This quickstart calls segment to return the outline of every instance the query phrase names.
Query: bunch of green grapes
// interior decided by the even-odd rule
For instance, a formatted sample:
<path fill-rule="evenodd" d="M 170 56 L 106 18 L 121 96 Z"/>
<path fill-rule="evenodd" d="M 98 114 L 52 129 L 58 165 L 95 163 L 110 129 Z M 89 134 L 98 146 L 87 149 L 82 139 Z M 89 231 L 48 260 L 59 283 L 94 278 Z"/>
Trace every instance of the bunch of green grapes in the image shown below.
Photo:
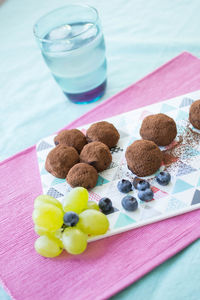
<path fill-rule="evenodd" d="M 68 253 L 76 255 L 84 252 L 87 246 L 88 235 L 98 235 L 106 233 L 109 227 L 109 222 L 107 218 L 99 209 L 99 207 L 95 201 L 88 201 L 89 196 L 87 189 L 80 187 L 78 187 L 71 190 L 65 197 L 63 205 L 56 199 L 47 195 L 41 195 L 36 198 L 34 203 L 33 220 L 35 225 L 34 230 L 40 237 L 35 242 L 35 250 L 41 255 L 45 257 L 54 257 L 60 255 L 64 248 Z"/>

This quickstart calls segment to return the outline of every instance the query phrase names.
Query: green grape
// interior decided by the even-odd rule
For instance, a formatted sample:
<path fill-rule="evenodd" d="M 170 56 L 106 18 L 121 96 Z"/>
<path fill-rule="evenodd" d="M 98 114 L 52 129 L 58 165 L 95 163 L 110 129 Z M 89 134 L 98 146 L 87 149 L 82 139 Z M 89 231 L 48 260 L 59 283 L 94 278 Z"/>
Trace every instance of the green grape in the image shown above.
<path fill-rule="evenodd" d="M 47 231 L 51 231 L 49 232 L 55 231 L 60 228 L 63 224 L 63 212 L 59 208 L 54 205 L 48 204 L 44 204 L 34 209 L 33 214 L 33 220 L 35 225 L 39 227 L 41 227 Z"/>
<path fill-rule="evenodd" d="M 57 238 L 43 235 L 44 236 L 40 236 L 35 242 L 35 245 L 34 245 L 36 252 L 42 256 L 47 257 L 55 257 L 59 255 L 62 251 L 63 250 L 63 246 L 62 241 Z"/>
<path fill-rule="evenodd" d="M 88 201 L 87 205 L 87 209 L 94 209 L 99 211 L 100 210 L 98 204 L 94 201 Z"/>
<path fill-rule="evenodd" d="M 73 211 L 77 213 L 78 214 L 82 212 L 83 210 L 87 208 L 88 196 L 88 190 L 82 187 L 77 187 L 73 189 L 68 193 L 67 193 L 64 199 L 64 203 L 63 207 L 65 212 L 69 211 Z"/>
<path fill-rule="evenodd" d="M 44 235 L 51 236 L 59 238 L 61 238 L 61 228 L 55 231 L 49 231 L 42 227 L 40 227 L 36 225 L 34 227 L 34 231 L 40 236 Z"/>
<path fill-rule="evenodd" d="M 87 245 L 87 235 L 86 235 L 80 230 L 79 229 L 70 227 L 71 228 L 66 228 L 64 232 L 63 233 L 62 239 L 63 241 L 63 245 L 66 251 L 71 254 L 78 255 L 76 254 L 81 254 L 86 249 Z"/>
<path fill-rule="evenodd" d="M 109 227 L 109 222 L 106 216 L 107 215 L 105 215 L 99 211 L 93 209 L 89 209 L 84 211 L 79 215 L 79 228 L 84 232 L 91 235 L 98 235 L 106 233 Z"/>
<path fill-rule="evenodd" d="M 40 227 L 36 225 L 34 227 L 34 231 L 40 236 L 44 235 L 48 235 L 50 232 L 46 229 L 42 227 Z M 53 233 L 55 232 L 51 232 L 51 234 Z"/>
<path fill-rule="evenodd" d="M 51 204 L 56 206 L 62 210 L 63 212 L 63 208 L 61 203 L 55 198 L 51 196 L 47 195 L 41 195 L 37 197 L 34 202 L 34 208 L 36 208 L 45 203 L 46 204 Z"/>

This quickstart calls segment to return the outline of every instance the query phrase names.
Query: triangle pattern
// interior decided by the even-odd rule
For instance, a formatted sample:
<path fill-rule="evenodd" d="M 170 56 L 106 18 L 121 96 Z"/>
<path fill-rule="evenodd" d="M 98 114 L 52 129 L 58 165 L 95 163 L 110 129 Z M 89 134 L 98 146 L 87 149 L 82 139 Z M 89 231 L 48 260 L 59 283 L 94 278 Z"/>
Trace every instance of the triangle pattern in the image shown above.
<path fill-rule="evenodd" d="M 135 137 L 131 137 L 131 138 L 128 143 L 127 147 L 133 143 L 135 141 L 139 139 Z"/>
<path fill-rule="evenodd" d="M 40 157 L 38 155 L 38 161 L 39 163 L 43 163 L 45 161 Z"/>
<path fill-rule="evenodd" d="M 100 186 L 104 184 L 109 183 L 109 181 L 101 176 L 99 174 L 96 186 Z"/>
<path fill-rule="evenodd" d="M 194 205 L 200 203 L 200 191 L 198 190 L 196 190 L 193 196 L 193 198 L 191 204 L 192 205 Z"/>
<path fill-rule="evenodd" d="M 38 145 L 37 150 L 37 151 L 41 151 L 49 148 L 53 146 L 44 141 L 40 141 L 42 142 Z"/>
<path fill-rule="evenodd" d="M 48 171 L 44 168 L 43 168 L 40 173 L 42 175 L 50 174 L 48 172 Z"/>
<path fill-rule="evenodd" d="M 172 106 L 165 103 L 164 104 L 163 103 L 160 111 L 161 113 L 165 113 L 176 109 L 176 108 Z"/>
<path fill-rule="evenodd" d="M 198 187 L 200 187 L 200 176 L 197 184 Z"/>
<path fill-rule="evenodd" d="M 55 198 L 58 198 L 63 196 L 65 196 L 54 188 L 52 187 L 48 190 L 47 194 Z"/>
<path fill-rule="evenodd" d="M 152 112 L 144 110 L 143 112 L 142 110 L 141 116 L 140 114 L 139 120 L 143 120 L 146 116 L 148 116 L 152 114 Z"/>
<path fill-rule="evenodd" d="M 52 181 L 51 186 L 53 186 L 59 184 L 61 184 L 65 182 L 65 179 L 57 178 L 56 178 Z"/>
<path fill-rule="evenodd" d="M 128 136 L 130 135 L 125 132 L 120 130 L 118 130 L 120 135 L 120 138 L 123 138 Z"/>
<path fill-rule="evenodd" d="M 188 118 L 188 112 L 186 112 L 181 110 L 180 109 L 176 118 L 177 122 L 179 120 L 187 120 Z"/>
<path fill-rule="evenodd" d="M 200 151 L 199 151 L 196 149 L 192 148 L 188 146 L 185 146 L 185 151 L 183 155 L 183 159 L 188 159 L 186 158 L 196 156 L 200 155 Z"/>
<path fill-rule="evenodd" d="M 161 213 L 155 209 L 149 206 L 150 205 L 145 205 L 142 211 L 141 215 L 140 220 L 144 220 L 146 219 L 155 217 L 161 215 Z"/>
<path fill-rule="evenodd" d="M 168 201 L 168 205 L 166 211 L 171 211 L 183 208 L 187 205 L 185 203 L 177 199 L 173 198 L 172 198 Z"/>
<path fill-rule="evenodd" d="M 117 180 L 121 180 L 119 179 L 123 178 L 124 174 L 128 173 L 127 172 L 127 167 L 126 165 L 122 165 L 118 168 L 117 169 L 116 171 L 113 175 L 113 179 L 112 179 L 113 181 Z"/>
<path fill-rule="evenodd" d="M 194 101 L 193 99 L 185 97 L 186 98 L 183 98 L 181 103 L 179 107 L 183 107 L 191 105 Z"/>
<path fill-rule="evenodd" d="M 180 176 L 192 173 L 192 172 L 197 171 L 197 170 L 186 164 L 181 161 L 179 161 L 179 168 L 177 173 L 176 176 Z"/>
<path fill-rule="evenodd" d="M 177 130 L 179 135 L 182 135 L 185 131 L 185 127 L 179 124 L 177 124 Z"/>
<path fill-rule="evenodd" d="M 119 228 L 130 225 L 130 224 L 135 223 L 135 220 L 131 218 L 125 214 L 124 213 L 120 213 L 120 214 L 116 222 L 114 228 L 116 228 L 114 229 Z"/>
<path fill-rule="evenodd" d="M 167 193 L 166 192 L 159 189 L 155 187 L 152 187 L 152 189 L 154 193 L 154 200 L 159 199 L 160 199 L 167 196 L 169 194 Z M 156 189 L 158 190 L 155 190 Z"/>
<path fill-rule="evenodd" d="M 189 189 L 193 187 L 191 184 L 187 183 L 184 181 L 180 179 L 177 179 L 177 180 L 174 187 L 172 194 L 173 194 L 177 193 L 182 192 Z"/>
<path fill-rule="evenodd" d="M 98 202 L 101 198 L 102 197 L 97 194 L 97 193 L 90 191 L 89 194 L 89 200 L 93 201 L 97 201 Z"/>
<path fill-rule="evenodd" d="M 199 174 L 200 175 L 198 171 L 198 169 L 195 173 L 195 171 L 189 174 L 189 177 L 188 174 L 181 176 L 181 180 L 183 180 L 188 183 L 194 186 L 194 187 L 197 186 L 199 178 Z"/>

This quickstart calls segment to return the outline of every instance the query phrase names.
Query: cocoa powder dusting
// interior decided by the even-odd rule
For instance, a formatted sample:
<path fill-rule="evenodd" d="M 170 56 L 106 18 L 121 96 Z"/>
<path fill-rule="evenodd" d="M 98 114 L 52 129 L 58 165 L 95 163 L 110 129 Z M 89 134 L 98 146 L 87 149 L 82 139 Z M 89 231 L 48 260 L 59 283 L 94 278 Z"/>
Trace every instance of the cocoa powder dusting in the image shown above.
<path fill-rule="evenodd" d="M 170 148 L 161 152 L 163 152 L 163 163 L 165 166 L 165 170 L 173 174 L 176 174 L 181 164 L 185 163 L 186 164 L 190 164 L 190 161 L 193 157 L 195 160 L 195 155 L 193 155 L 196 149 L 197 150 L 199 151 L 200 143 L 200 134 L 191 129 L 189 121 L 185 121 L 184 125 L 185 129 L 183 131 L 183 126 L 178 126 L 178 142 L 174 143 L 172 147 L 168 147 Z"/>

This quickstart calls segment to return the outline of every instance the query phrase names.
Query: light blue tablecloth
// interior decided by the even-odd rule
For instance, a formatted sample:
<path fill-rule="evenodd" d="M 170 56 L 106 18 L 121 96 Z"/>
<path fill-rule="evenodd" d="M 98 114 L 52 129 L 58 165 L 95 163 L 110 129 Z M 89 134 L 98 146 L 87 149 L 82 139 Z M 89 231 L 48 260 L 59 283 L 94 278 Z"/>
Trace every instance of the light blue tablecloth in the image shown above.
<path fill-rule="evenodd" d="M 52 78 L 41 57 L 32 33 L 32 25 L 42 14 L 71 2 L 67 0 L 48 1 L 34 0 L 6 0 L 0 7 L 0 130 L 1 134 L 0 155 L 0 161 L 17 152 L 37 142 L 40 138 L 50 134 L 61 128 L 101 102 L 80 106 L 70 103 L 64 96 Z M 189 51 L 198 56 L 200 52 L 200 19 L 199 15 L 200 7 L 200 0 L 176 0 L 172 1 L 166 0 L 128 0 L 117 0 L 107 1 L 89 0 L 80 2 L 94 5 L 99 11 L 104 30 L 107 49 L 108 67 L 108 88 L 102 101 L 129 85 L 176 55 L 185 50 Z M 168 261 L 118 295 L 114 299 L 122 299 L 177 300 L 181 299 L 200 300 L 200 287 L 199 283 L 200 273 L 200 258 L 199 251 L 200 241 L 197 241 L 181 253 Z M 1 288 L 0 293 L 0 300 L 10 299 Z"/>

